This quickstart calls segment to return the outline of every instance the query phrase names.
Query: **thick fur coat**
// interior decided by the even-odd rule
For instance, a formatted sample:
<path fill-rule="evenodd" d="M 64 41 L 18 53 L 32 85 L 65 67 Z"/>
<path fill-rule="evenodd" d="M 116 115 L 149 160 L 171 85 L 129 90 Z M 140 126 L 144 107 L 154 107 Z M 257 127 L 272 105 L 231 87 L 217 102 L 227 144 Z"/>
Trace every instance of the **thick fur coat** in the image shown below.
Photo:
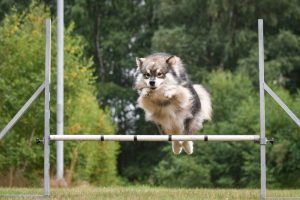
<path fill-rule="evenodd" d="M 140 107 L 145 111 L 146 120 L 154 122 L 157 126 L 161 134 L 193 134 L 200 130 L 204 121 L 211 119 L 212 111 L 211 100 L 210 95 L 202 85 L 193 85 L 186 73 L 184 65 L 179 57 L 163 53 L 157 53 L 143 58 L 136 58 L 137 69 L 135 75 L 135 82 L 134 87 L 139 92 L 138 105 Z M 172 141 L 173 152 L 177 154 L 181 153 L 182 149 L 189 154 L 193 153 L 193 141 Z"/>

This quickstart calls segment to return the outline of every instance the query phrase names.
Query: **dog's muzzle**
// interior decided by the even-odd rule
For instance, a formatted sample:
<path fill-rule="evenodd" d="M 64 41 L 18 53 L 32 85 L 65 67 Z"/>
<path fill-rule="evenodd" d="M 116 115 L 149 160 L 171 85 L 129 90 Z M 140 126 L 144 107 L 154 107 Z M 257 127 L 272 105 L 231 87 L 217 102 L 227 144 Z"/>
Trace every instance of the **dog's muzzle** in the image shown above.
<path fill-rule="evenodd" d="M 149 85 L 152 87 L 150 88 L 155 87 L 155 81 L 151 81 L 150 80 Z"/>

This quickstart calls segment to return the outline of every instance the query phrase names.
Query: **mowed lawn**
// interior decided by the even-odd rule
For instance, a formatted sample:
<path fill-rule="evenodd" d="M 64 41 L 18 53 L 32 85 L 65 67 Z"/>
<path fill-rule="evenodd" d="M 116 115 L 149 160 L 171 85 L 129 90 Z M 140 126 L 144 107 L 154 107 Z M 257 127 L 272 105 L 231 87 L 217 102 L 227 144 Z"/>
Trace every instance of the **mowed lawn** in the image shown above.
<path fill-rule="evenodd" d="M 66 200 L 70 199 L 79 200 L 93 200 L 97 199 L 106 200 L 197 200 L 201 199 L 206 200 L 244 200 L 259 199 L 259 189 L 202 189 L 166 188 L 142 186 L 132 187 L 96 187 L 86 186 L 83 187 L 51 189 L 51 197 L 46 199 L 57 200 Z M 0 199 L 17 199 L 15 198 L 1 195 L 9 193 L 12 194 L 19 194 L 23 193 L 28 194 L 33 193 L 38 194 L 42 194 L 43 190 L 42 189 L 26 188 L 0 188 Z M 268 190 L 268 197 L 278 197 L 277 199 L 283 199 L 281 197 L 300 197 L 300 190 Z M 25 197 L 23 198 L 16 198 L 19 199 L 37 199 L 30 197 Z"/>

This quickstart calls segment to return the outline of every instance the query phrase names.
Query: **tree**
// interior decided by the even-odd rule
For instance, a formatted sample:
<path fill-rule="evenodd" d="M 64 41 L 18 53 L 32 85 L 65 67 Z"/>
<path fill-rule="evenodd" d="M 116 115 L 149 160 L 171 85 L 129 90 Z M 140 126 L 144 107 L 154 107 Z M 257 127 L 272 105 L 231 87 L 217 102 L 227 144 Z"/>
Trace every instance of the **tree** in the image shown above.
<path fill-rule="evenodd" d="M 158 29 L 154 34 L 152 41 L 152 48 L 156 51 L 167 51 L 181 56 L 187 65 L 190 72 L 194 80 L 202 80 L 206 76 L 208 71 L 218 68 L 228 69 L 234 71 L 239 67 L 242 60 L 251 60 L 242 66 L 253 73 L 257 68 L 257 19 L 264 19 L 264 23 L 266 52 L 266 61 L 270 61 L 270 65 L 272 69 L 277 68 L 277 75 L 281 72 L 281 76 L 275 76 L 285 81 L 285 86 L 295 92 L 299 86 L 299 80 L 294 76 L 299 76 L 298 57 L 298 44 L 299 27 L 293 24 L 299 20 L 300 14 L 300 7 L 299 2 L 295 0 L 287 2 L 266 0 L 262 1 L 248 1 L 244 2 L 232 1 L 209 1 L 205 0 L 201 1 L 194 0 L 190 1 L 182 0 L 178 1 L 168 0 L 161 1 L 157 7 L 156 14 L 158 22 Z M 250 77 L 254 77 L 253 82 L 256 82 L 256 76 L 252 73 Z"/>
<path fill-rule="evenodd" d="M 73 1 L 66 1 L 66 23 L 75 20 L 75 31 L 85 37 L 89 44 L 86 50 L 87 55 L 93 55 L 95 72 L 98 78 L 97 90 L 99 91 L 98 99 L 101 107 L 110 106 L 112 109 L 112 117 L 118 126 L 118 130 L 117 134 L 157 134 L 156 127 L 144 121 L 143 111 L 136 108 L 137 93 L 132 89 L 133 79 L 133 70 L 136 68 L 135 63 L 135 57 L 141 57 L 151 53 L 151 38 L 156 27 L 156 21 L 153 10 L 157 3 L 151 0 L 143 1 L 124 1 L 120 0 L 114 1 L 85 1 L 75 0 Z M 124 176 L 130 181 L 147 182 L 154 166 L 160 160 L 162 152 L 160 150 L 163 144 L 143 143 L 131 144 L 121 143 L 121 152 L 118 159 L 118 167 L 120 175 Z M 144 152 L 138 155 L 137 152 Z"/>
<path fill-rule="evenodd" d="M 300 5 L 298 0 L 284 1 L 277 0 L 251 1 L 227 1 L 167 0 L 157 1 L 147 0 L 117 1 L 103 0 L 99 1 L 65 0 L 65 21 L 68 26 L 74 21 L 72 34 L 80 34 L 86 41 L 84 48 L 81 52 L 82 57 L 92 57 L 93 63 L 91 67 L 96 78 L 97 87 L 96 92 L 98 102 L 103 109 L 110 107 L 111 116 L 117 127 L 116 134 L 157 134 L 156 128 L 150 123 L 145 122 L 143 111 L 136 107 L 137 94 L 132 89 L 132 74 L 135 67 L 135 58 L 162 51 L 178 55 L 184 62 L 192 80 L 196 83 L 202 83 L 212 91 L 214 111 L 214 122 L 206 125 L 203 133 L 258 133 L 258 74 L 257 19 L 264 18 L 266 82 L 276 90 L 298 116 L 299 110 L 299 39 L 300 29 L 297 24 L 300 17 Z M 257 177 L 259 173 L 258 157 L 258 146 L 254 144 L 227 143 L 209 144 L 196 143 L 196 151 L 192 157 L 186 158 L 170 156 L 171 149 L 169 145 L 161 143 L 122 143 L 118 160 L 118 173 L 131 183 L 146 183 L 173 186 L 178 174 L 184 173 L 185 177 L 179 181 L 181 185 L 187 184 L 194 175 L 202 178 L 204 182 L 191 181 L 189 187 L 204 186 L 233 187 L 254 187 L 258 185 Z M 298 175 L 298 141 L 295 125 L 286 118 L 281 118 L 281 112 L 267 96 L 267 135 L 280 138 L 278 143 L 268 149 L 269 182 L 274 187 L 284 186 L 297 187 L 298 181 L 291 174 Z M 102 182 L 90 177 L 100 177 L 93 174 L 93 168 L 101 159 L 93 159 L 95 154 L 91 153 L 91 158 L 87 158 L 91 166 L 80 171 L 85 174 L 74 175 L 98 183 Z M 70 118 L 74 122 L 69 131 L 83 131 L 83 126 L 77 126 L 75 122 L 83 114 L 79 108 L 72 107 Z M 0 17 L 5 15 L 1 6 L 15 5 L 19 9 L 26 9 L 25 3 L 6 1 L 0 4 Z M 49 0 L 43 0 L 51 6 L 52 14 L 56 15 L 56 4 Z M 80 119 L 90 131 L 93 126 L 84 119 Z M 171 170 L 177 175 L 172 178 L 167 166 L 172 166 Z M 97 114 L 88 113 L 87 118 L 93 119 Z M 76 161 L 71 159 L 66 162 L 71 166 Z M 77 98 L 78 104 L 83 103 L 84 99 Z M 94 104 L 86 110 L 97 108 Z M 76 157 L 76 151 L 69 151 Z M 1 99 L 4 93 L 0 90 Z M 190 173 L 185 173 L 186 168 Z M 84 156 L 78 152 L 78 156 Z M 90 146 L 87 148 L 96 149 Z"/>
<path fill-rule="evenodd" d="M 1 127 L 5 125 L 43 81 L 44 77 L 44 21 L 49 15 L 49 10 L 42 5 L 32 4 L 26 12 L 19 13 L 15 10 L 3 20 L 0 30 L 0 71 L 1 75 L 0 90 L 1 99 L 0 103 Z M 100 109 L 95 95 L 95 78 L 93 77 L 92 60 L 84 55 L 84 48 L 86 44 L 83 38 L 73 34 L 73 25 L 65 29 L 65 129 L 66 133 L 100 133 L 111 134 L 115 132 L 115 126 L 111 123 L 110 111 Z M 19 185 L 38 184 L 43 172 L 42 146 L 35 145 L 34 137 L 43 137 L 43 99 L 39 98 L 6 137 L 0 141 L 0 169 L 1 185 Z M 117 182 L 116 165 L 116 158 L 118 151 L 118 143 L 105 144 L 95 143 L 91 144 L 83 143 L 65 143 L 65 155 L 67 175 L 66 179 L 71 183 L 72 177 L 76 181 L 84 179 L 99 184 L 111 184 Z M 52 85 L 51 92 L 52 96 L 51 109 L 51 133 L 55 134 L 55 111 L 56 69 L 52 67 Z M 55 44 L 56 37 L 53 37 L 52 56 L 52 63 L 55 63 L 56 50 Z M 51 165 L 55 167 L 55 151 L 52 151 L 51 160 Z M 53 22 L 53 33 L 55 33 L 56 26 Z M 51 173 L 53 176 L 55 168 L 51 168 Z"/>

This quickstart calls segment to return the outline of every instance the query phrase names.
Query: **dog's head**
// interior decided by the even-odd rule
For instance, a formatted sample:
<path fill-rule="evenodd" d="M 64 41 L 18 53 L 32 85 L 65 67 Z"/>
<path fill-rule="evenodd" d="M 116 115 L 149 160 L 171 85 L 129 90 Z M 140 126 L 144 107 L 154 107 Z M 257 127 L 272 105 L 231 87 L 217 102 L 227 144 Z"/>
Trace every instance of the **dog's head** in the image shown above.
<path fill-rule="evenodd" d="M 161 87 L 166 84 L 177 84 L 179 80 L 176 80 L 176 76 L 180 78 L 180 71 L 183 70 L 183 65 L 179 57 L 172 55 L 162 53 L 158 53 L 149 56 L 145 58 L 136 58 L 137 69 L 135 75 L 136 78 L 135 83 L 135 87 L 138 91 L 144 88 L 149 88 L 153 90 Z"/>

